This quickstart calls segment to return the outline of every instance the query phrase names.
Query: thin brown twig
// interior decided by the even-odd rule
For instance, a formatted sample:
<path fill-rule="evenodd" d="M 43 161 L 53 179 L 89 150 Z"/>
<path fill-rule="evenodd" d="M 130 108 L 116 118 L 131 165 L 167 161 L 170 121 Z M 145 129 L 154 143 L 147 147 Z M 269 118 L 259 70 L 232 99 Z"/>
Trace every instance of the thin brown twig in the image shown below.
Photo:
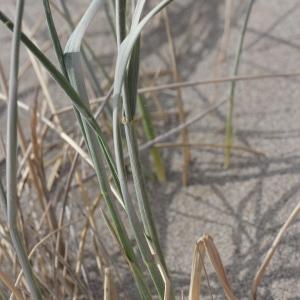
<path fill-rule="evenodd" d="M 274 254 L 279 245 L 283 238 L 288 228 L 300 213 L 300 201 L 298 204 L 292 212 L 284 224 L 280 229 L 270 248 L 263 261 L 263 262 L 260 267 L 256 274 L 252 284 L 252 300 L 256 300 L 257 290 L 258 287 Z"/>
<path fill-rule="evenodd" d="M 223 77 L 219 78 L 204 80 L 199 80 L 179 82 L 172 83 L 142 88 L 141 88 L 137 91 L 140 93 L 146 93 L 154 91 L 160 91 L 168 89 L 172 89 L 192 87 L 193 86 L 210 84 L 223 83 L 234 81 L 247 81 L 263 79 L 286 78 L 292 77 L 296 77 L 300 76 L 300 72 L 295 71 L 295 72 L 271 74 L 244 75 L 240 76 Z"/>
<path fill-rule="evenodd" d="M 170 24 L 170 21 L 168 16 L 167 7 L 163 12 L 165 26 L 167 34 L 169 48 L 170 60 L 171 58 L 172 72 L 173 80 L 176 82 L 180 81 L 180 76 L 177 64 L 176 52 L 175 45 Z M 188 185 L 189 172 L 188 171 L 191 158 L 191 154 L 188 147 L 184 147 L 182 150 L 183 156 L 183 164 L 182 181 L 185 186 Z M 184 110 L 184 106 L 182 98 L 181 88 L 179 86 L 176 90 L 176 95 L 175 99 L 179 114 L 179 119 L 180 123 L 184 123 L 186 119 Z M 183 128 L 181 132 L 181 137 L 182 143 L 187 144 L 189 143 L 188 128 Z"/>
<path fill-rule="evenodd" d="M 212 148 L 223 149 L 227 146 L 223 144 L 219 144 L 199 143 L 190 143 L 186 144 L 180 143 L 157 143 L 155 146 L 158 148 L 178 148 L 182 147 L 201 148 L 208 149 Z M 231 149 L 238 151 L 247 152 L 256 155 L 261 155 L 265 156 L 266 155 L 262 152 L 261 151 L 252 149 L 248 147 L 240 146 L 235 146 Z"/>

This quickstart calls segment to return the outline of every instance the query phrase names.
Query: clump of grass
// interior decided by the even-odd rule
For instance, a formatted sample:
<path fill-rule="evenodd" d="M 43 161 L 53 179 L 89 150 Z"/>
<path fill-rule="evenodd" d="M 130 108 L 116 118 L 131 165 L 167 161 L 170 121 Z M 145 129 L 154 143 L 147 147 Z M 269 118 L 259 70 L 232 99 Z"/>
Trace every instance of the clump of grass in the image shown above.
<path fill-rule="evenodd" d="M 43 2 L 49 30 L 60 66 L 61 72 L 50 61 L 32 42 L 27 36 L 15 28 L 5 15 L 1 12 L 1 18 L 12 31 L 17 32 L 17 42 L 22 41 L 50 73 L 55 80 L 64 90 L 73 102 L 75 112 L 82 134 L 91 157 L 91 161 L 97 175 L 100 190 L 109 212 L 105 217 L 109 227 L 112 231 L 126 258 L 131 270 L 141 297 L 146 300 L 151 298 L 150 290 L 146 283 L 140 263 L 137 259 L 135 252 L 129 240 L 128 234 L 117 208 L 114 193 L 127 214 L 141 255 L 148 269 L 158 293 L 162 299 L 165 293 L 169 294 L 169 288 L 165 288 L 167 270 L 159 244 L 144 181 L 143 182 L 133 124 L 128 123 L 133 120 L 135 113 L 136 97 L 137 93 L 139 37 L 143 28 L 151 19 L 157 13 L 171 1 L 164 1 L 151 10 L 145 17 L 141 19 L 141 15 L 145 2 L 140 0 L 136 6 L 132 20 L 132 28 L 127 34 L 124 28 L 126 21 L 124 12 L 126 8 L 125 3 L 116 1 L 116 29 L 119 46 L 117 66 L 114 84 L 114 112 L 113 117 L 114 139 L 116 162 L 114 160 L 102 131 L 90 110 L 81 64 L 81 43 L 90 22 L 102 4 L 102 1 L 93 1 L 72 34 L 63 53 L 56 28 L 53 20 L 49 2 L 45 0 Z M 125 125 L 125 137 L 129 153 L 129 159 L 133 175 L 140 212 L 137 214 L 128 190 L 128 184 L 124 169 L 124 156 L 120 137 L 121 124 Z M 32 284 L 30 291 L 34 299 L 40 299 L 42 295 L 37 293 L 38 289 Z M 124 116 L 120 122 L 118 111 L 120 99 L 123 99 Z M 113 179 L 113 184 L 111 184 L 106 169 L 106 164 L 108 165 Z M 25 275 L 31 268 L 24 266 Z M 17 160 L 8 157 L 11 163 Z M 13 219 L 11 224 L 15 224 L 17 219 Z M 26 276 L 28 282 L 30 283 L 30 276 Z M 13 86 L 14 94 L 18 90 Z M 130 53 L 138 53 L 135 57 Z M 21 22 L 20 15 L 17 22 Z M 130 60 L 128 68 L 126 63 Z M 11 137 L 11 132 L 7 135 Z"/>
<path fill-rule="evenodd" d="M 43 0 L 45 15 L 59 69 L 36 45 L 30 37 L 21 31 L 24 1 L 18 0 L 14 25 L 1 10 L 0 19 L 13 33 L 13 41 L 8 99 L 7 138 L 7 178 L 6 191 L 0 179 L 0 196 L 7 213 L 7 226 L 0 225 L 0 232 L 3 237 L 1 245 L 6 263 L 12 265 L 16 276 L 15 283 L 6 272 L 0 272 L 0 281 L 16 299 L 79 299 L 81 295 L 86 299 L 96 299 L 92 292 L 89 275 L 84 263 L 84 250 L 91 234 L 93 252 L 103 287 L 103 299 L 118 299 L 118 272 L 101 237 L 96 218 L 97 211 L 101 211 L 103 219 L 115 240 L 130 271 L 140 299 L 175 299 L 174 289 L 160 244 L 140 157 L 140 152 L 150 149 L 153 160 L 153 168 L 160 182 L 166 179 L 164 163 L 157 149 L 168 147 L 179 147 L 183 149 L 183 183 L 188 184 L 188 167 L 190 159 L 190 147 L 226 148 L 225 165 L 229 164 L 231 150 L 246 151 L 257 155 L 262 153 L 232 145 L 233 127 L 232 123 L 234 102 L 235 81 L 242 79 L 237 76 L 243 41 L 253 1 L 250 1 L 237 53 L 233 78 L 224 78 L 202 82 L 181 82 L 176 60 L 175 46 L 167 13 L 164 17 L 171 58 L 173 84 L 144 89 L 144 93 L 169 87 L 176 89 L 176 101 L 180 125 L 159 136 L 155 135 L 154 120 L 146 106 L 138 88 L 140 61 L 140 44 L 142 31 L 148 23 L 173 0 L 162 0 L 145 14 L 145 0 L 127 2 L 119 0 L 107 2 L 105 9 L 116 43 L 116 62 L 113 74 L 109 74 L 100 62 L 94 69 L 88 57 L 98 60 L 85 38 L 88 27 L 104 4 L 102 0 L 93 0 L 77 24 L 73 20 L 72 16 L 65 2 L 61 0 L 62 10 L 54 6 L 65 19 L 72 32 L 63 51 L 59 30 L 54 21 L 49 0 Z M 32 130 L 32 141 L 27 144 L 17 116 L 18 107 L 31 111 L 26 104 L 18 100 L 19 48 L 21 41 L 31 53 L 31 62 L 39 61 L 69 98 L 80 130 L 80 143 L 76 142 L 73 137 L 65 132 L 47 86 L 47 78 L 36 65 L 35 70 L 51 111 L 48 118 L 36 107 L 40 92 L 36 92 L 31 124 Z M 231 82 L 230 101 L 225 145 L 198 144 L 189 142 L 187 127 L 199 120 L 226 102 L 222 101 L 190 119 L 185 119 L 181 88 L 197 84 L 223 82 Z M 203 272 L 209 286 L 209 280 L 203 259 L 207 254 L 227 299 L 236 299 L 228 279 L 217 247 L 210 236 L 205 235 L 196 243 L 193 260 L 189 296 L 190 300 L 199 299 Z M 280 231 L 253 282 L 252 297 L 256 299 L 256 291 L 269 263 L 285 232 L 300 211 L 298 205 Z M 27 186 L 31 181 L 36 189 L 40 206 L 24 216 L 24 211 L 18 204 L 18 199 Z M 46 161 L 45 137 L 49 128 L 56 132 L 67 144 L 59 154 Z M 96 173 L 98 193 L 91 197 L 77 164 L 80 156 Z M 63 194 L 59 217 L 56 218 L 55 210 L 59 206 L 57 201 L 52 201 L 49 196 L 65 160 L 70 162 L 67 179 L 60 177 L 62 187 L 58 188 L 58 198 Z M 68 203 L 73 177 L 76 181 L 83 204 L 79 209 L 81 217 L 72 215 L 72 204 Z M 84 69 L 87 68 L 94 96 L 103 98 L 95 114 L 90 106 L 88 87 Z M 136 117 L 140 111 L 148 142 L 138 148 Z M 23 157 L 21 165 L 25 169 L 20 177 L 21 184 L 17 185 L 17 158 L 18 138 L 21 145 Z M 161 143 L 171 136 L 181 132 L 181 143 Z M 105 88 L 98 82 L 97 70 L 111 86 Z M 126 166 L 131 170 L 134 191 L 131 192 Z M 35 238 L 28 233 L 31 221 Z M 98 117 L 104 110 L 106 116 L 99 122 Z M 0 296 L 4 299 L 8 298 L 6 294 L 1 292 Z M 16 265 L 15 252 L 21 267 Z M 5 87 L 5 78 L 1 75 L 2 82 Z M 75 156 L 69 148 L 76 150 Z M 29 201 L 30 205 L 35 206 L 35 202 Z M 77 247 L 74 252 L 71 244 Z M 109 129 L 107 133 L 104 124 Z"/>

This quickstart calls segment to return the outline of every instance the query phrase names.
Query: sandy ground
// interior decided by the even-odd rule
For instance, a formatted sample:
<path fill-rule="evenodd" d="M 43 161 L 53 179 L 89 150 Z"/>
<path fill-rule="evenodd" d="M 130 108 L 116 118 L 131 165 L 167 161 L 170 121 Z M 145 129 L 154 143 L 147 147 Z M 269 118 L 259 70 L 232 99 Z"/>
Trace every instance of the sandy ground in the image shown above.
<path fill-rule="evenodd" d="M 178 295 L 182 289 L 187 293 L 194 245 L 196 240 L 206 232 L 212 236 L 220 252 L 234 290 L 238 299 L 249 299 L 252 280 L 264 256 L 280 227 L 299 201 L 300 187 L 300 131 L 299 124 L 300 114 L 299 89 L 300 79 L 296 77 L 239 82 L 237 86 L 235 117 L 235 145 L 246 147 L 262 152 L 263 156 L 241 152 L 234 152 L 229 170 L 223 170 L 223 150 L 193 148 L 189 187 L 181 187 L 182 160 L 180 151 L 172 149 L 163 151 L 168 165 L 168 183 L 160 185 L 149 182 L 149 189 L 163 247 Z M 247 75 L 294 72 L 300 69 L 300 2 L 293 0 L 256 0 L 253 8 L 241 63 L 240 74 Z M 171 22 L 176 39 L 176 44 L 180 73 L 183 80 L 212 79 L 220 39 L 223 31 L 224 13 L 224 2 L 219 0 L 195 0 L 191 1 L 174 1 L 170 10 Z M 299 237 L 300 225 L 297 221 L 289 230 L 278 250 L 259 289 L 259 299 L 293 300 L 300 299 L 300 242 Z M 224 140 L 224 128 L 227 106 L 223 106 L 190 128 L 190 138 L 191 142 L 221 144 Z M 227 98 L 229 84 L 222 84 L 216 93 L 215 86 L 200 86 L 182 90 L 185 107 L 190 117 L 205 110 L 211 103 Z M 147 31 L 143 41 L 145 64 L 155 70 L 155 65 L 167 66 L 166 37 L 158 20 L 153 29 Z M 228 59 L 221 69 L 221 75 L 229 76 L 247 1 L 234 1 L 232 27 L 228 47 Z M 0 59 L 7 72 L 10 35 L 1 28 L 1 42 Z M 225 299 L 214 272 L 209 269 L 210 278 L 214 299 Z M 21 84 L 21 94 L 25 101 L 29 101 L 27 96 L 35 82 L 32 77 L 26 76 Z M 109 46 L 99 40 L 94 46 L 109 64 L 114 57 L 109 56 Z M 36 16 L 41 14 L 40 4 L 28 0 Z M 99 26 L 95 33 L 100 33 L 104 40 L 108 40 L 105 28 Z M 68 100 L 58 91 L 54 91 L 62 98 L 56 105 L 64 106 Z M 170 99 L 174 92 L 167 91 L 160 94 L 160 99 Z M 5 119 L 5 108 L 1 104 L 1 132 Z M 34 22 L 27 9 L 26 20 L 32 27 Z M 1 0 L 1 6 L 8 12 L 7 1 Z M 45 30 L 39 36 L 39 40 L 47 37 Z M 204 295 L 208 295 L 208 288 L 204 285 Z"/>

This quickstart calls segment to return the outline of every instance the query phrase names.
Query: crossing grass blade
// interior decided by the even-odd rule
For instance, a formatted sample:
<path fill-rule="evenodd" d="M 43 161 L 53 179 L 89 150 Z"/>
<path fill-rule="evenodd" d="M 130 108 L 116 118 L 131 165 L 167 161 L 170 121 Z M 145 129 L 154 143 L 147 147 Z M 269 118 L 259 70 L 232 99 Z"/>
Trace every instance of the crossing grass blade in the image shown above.
<path fill-rule="evenodd" d="M 24 33 L 21 33 L 21 40 L 26 47 L 36 56 L 39 61 L 46 69 L 51 75 L 56 82 L 64 91 L 67 94 L 77 110 L 78 110 L 89 125 L 95 132 L 100 139 L 102 139 L 102 132 L 99 126 L 91 113 L 87 108 L 76 91 L 65 77 L 53 64 L 41 51 Z M 0 20 L 9 30 L 13 31 L 14 25 L 12 21 L 0 10 Z M 109 154 L 111 152 L 107 149 L 105 153 Z M 103 142 L 104 147 L 106 142 Z"/>

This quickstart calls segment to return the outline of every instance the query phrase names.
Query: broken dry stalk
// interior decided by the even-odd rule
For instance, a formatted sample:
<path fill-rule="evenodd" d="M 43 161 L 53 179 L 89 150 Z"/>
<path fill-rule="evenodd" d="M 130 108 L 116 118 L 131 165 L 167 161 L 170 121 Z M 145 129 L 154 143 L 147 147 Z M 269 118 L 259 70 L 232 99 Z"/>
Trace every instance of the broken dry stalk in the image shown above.
<path fill-rule="evenodd" d="M 257 272 L 253 281 L 252 288 L 252 300 L 256 300 L 257 290 L 258 287 L 275 252 L 283 238 L 288 228 L 299 214 L 300 212 L 300 203 L 299 203 L 292 212 L 291 214 L 286 221 L 279 231 L 263 261 L 258 271 Z"/>
<path fill-rule="evenodd" d="M 203 237 L 198 240 L 195 247 L 193 260 L 189 293 L 189 300 L 199 300 L 201 289 L 201 284 L 202 280 L 201 277 L 202 269 L 205 269 L 203 259 L 206 253 L 209 258 L 213 268 L 224 291 L 225 295 L 228 300 L 237 300 L 233 292 L 226 274 L 221 258 L 212 238 L 208 235 L 204 235 Z"/>

